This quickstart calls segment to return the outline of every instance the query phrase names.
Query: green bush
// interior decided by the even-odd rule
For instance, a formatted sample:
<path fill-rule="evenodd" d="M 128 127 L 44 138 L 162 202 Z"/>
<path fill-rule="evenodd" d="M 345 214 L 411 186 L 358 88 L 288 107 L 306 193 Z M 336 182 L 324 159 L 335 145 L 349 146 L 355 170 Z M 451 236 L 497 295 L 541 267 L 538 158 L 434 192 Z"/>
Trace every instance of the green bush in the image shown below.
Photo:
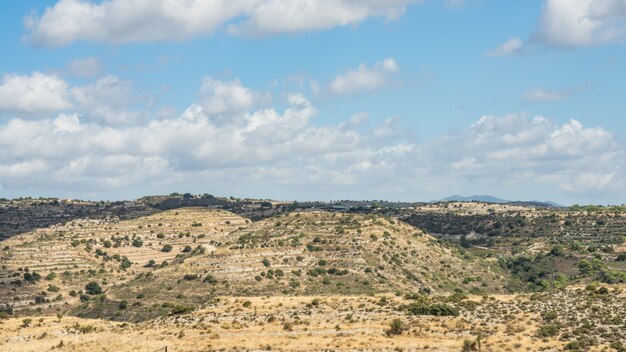
<path fill-rule="evenodd" d="M 209 274 L 204 278 L 203 282 L 211 284 L 214 284 L 218 282 L 216 278 L 213 276 Z"/>
<path fill-rule="evenodd" d="M 407 331 L 407 326 L 402 320 L 398 319 L 394 319 L 390 324 L 388 330 L 386 330 L 386 334 L 389 336 L 399 335 L 403 333 L 406 329 Z"/>
<path fill-rule="evenodd" d="M 538 337 L 552 337 L 558 334 L 559 330 L 560 330 L 558 326 L 553 324 L 547 324 L 549 325 L 545 325 L 541 326 L 537 332 Z"/>
<path fill-rule="evenodd" d="M 444 316 L 459 316 L 459 311 L 455 308 L 446 304 L 431 304 L 431 305 L 424 303 L 411 303 L 405 307 L 406 311 L 410 314 L 415 315 L 421 315 Z"/>
<path fill-rule="evenodd" d="M 85 287 L 85 292 L 90 295 L 98 295 L 102 293 L 103 291 L 99 284 L 95 282 L 89 282 Z"/>
<path fill-rule="evenodd" d="M 175 305 L 172 309 L 171 314 L 174 315 L 180 315 L 189 313 L 194 310 L 194 308 L 189 306 L 179 305 Z"/>

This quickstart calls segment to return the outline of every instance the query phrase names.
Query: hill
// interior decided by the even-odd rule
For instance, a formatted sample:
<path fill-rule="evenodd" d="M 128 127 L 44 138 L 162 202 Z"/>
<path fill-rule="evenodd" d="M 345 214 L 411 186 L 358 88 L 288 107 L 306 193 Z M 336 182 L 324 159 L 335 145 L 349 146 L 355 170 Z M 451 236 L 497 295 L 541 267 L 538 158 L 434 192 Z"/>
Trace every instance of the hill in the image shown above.
<path fill-rule="evenodd" d="M 603 349 L 623 339 L 624 285 L 626 281 L 626 214 L 619 207 L 570 209 L 532 208 L 518 205 L 475 202 L 451 202 L 430 204 L 329 206 L 319 203 L 308 205 L 252 200 L 229 200 L 227 204 L 178 208 L 210 198 L 181 196 L 144 199 L 151 213 L 123 218 L 111 215 L 72 219 L 16 235 L 0 243 L 0 350 L 134 350 L 152 352 L 167 345 L 177 351 L 214 350 L 368 350 L 411 349 L 458 351 L 481 340 L 485 350 L 517 350 L 521 340 L 531 350 L 560 350 L 568 346 Z"/>

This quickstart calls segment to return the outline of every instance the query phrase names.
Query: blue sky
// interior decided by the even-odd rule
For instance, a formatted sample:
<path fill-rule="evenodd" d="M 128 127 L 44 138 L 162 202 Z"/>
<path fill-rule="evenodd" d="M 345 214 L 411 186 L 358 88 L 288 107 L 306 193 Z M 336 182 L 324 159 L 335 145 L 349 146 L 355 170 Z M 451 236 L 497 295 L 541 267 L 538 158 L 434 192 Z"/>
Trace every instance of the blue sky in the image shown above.
<path fill-rule="evenodd" d="M 293 9 L 278 0 L 222 1 L 94 1 L 13 1 L 1 5 L 0 111 L 0 194 L 10 197 L 32 195 L 109 199 L 132 198 L 145 194 L 177 191 L 288 199 L 358 199 L 431 200 L 455 193 L 470 194 L 486 193 L 510 199 L 547 199 L 568 203 L 623 203 L 626 195 L 623 90 L 626 77 L 625 35 L 626 1 L 570 0 L 489 1 L 485 0 L 375 0 L 293 1 Z"/>

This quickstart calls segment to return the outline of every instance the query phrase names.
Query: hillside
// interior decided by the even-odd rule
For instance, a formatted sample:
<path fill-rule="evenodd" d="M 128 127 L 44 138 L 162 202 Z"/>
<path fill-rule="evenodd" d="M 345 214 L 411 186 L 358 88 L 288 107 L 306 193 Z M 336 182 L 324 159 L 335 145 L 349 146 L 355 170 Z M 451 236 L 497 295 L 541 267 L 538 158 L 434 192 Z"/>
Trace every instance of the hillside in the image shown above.
<path fill-rule="evenodd" d="M 623 213 L 607 212 L 558 211 L 517 206 L 462 202 L 424 205 L 406 208 L 371 208 L 327 211 L 304 209 L 288 212 L 283 204 L 237 205 L 238 211 L 264 215 L 257 222 L 226 210 L 203 207 L 175 208 L 127 220 L 112 216 L 77 219 L 23 233 L 2 241 L 0 280 L 0 347 L 12 349 L 27 340 L 32 351 L 52 349 L 86 351 L 98 348 L 113 335 L 122 339 L 103 350 L 143 350 L 151 352 L 166 345 L 178 351 L 195 351 L 199 345 L 208 349 L 297 350 L 331 350 L 338 349 L 361 350 L 370 345 L 374 350 L 405 349 L 420 346 L 423 350 L 460 351 L 464 340 L 475 343 L 480 335 L 485 347 L 518 349 L 521 342 L 536 349 L 561 349 L 569 343 L 602 348 L 624 337 L 622 327 L 624 268 Z M 563 335 L 558 341 L 545 337 L 556 332 Z M 388 332 L 392 324 L 400 324 L 392 335 Z"/>

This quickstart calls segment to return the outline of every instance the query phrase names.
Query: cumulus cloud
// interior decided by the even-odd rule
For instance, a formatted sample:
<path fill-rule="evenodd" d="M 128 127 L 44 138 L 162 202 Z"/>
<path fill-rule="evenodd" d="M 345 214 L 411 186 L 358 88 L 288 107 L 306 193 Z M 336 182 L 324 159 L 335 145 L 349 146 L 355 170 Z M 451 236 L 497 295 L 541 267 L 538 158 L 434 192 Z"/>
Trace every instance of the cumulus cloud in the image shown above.
<path fill-rule="evenodd" d="M 381 62 L 377 63 L 371 68 L 363 64 L 359 66 L 356 70 L 351 70 L 339 75 L 332 80 L 329 86 L 329 92 L 340 95 L 357 93 L 360 92 L 377 90 L 385 87 L 392 83 L 392 77 L 400 70 L 399 66 L 393 58 L 387 58 Z"/>
<path fill-rule="evenodd" d="M 249 109 L 258 104 L 267 102 L 272 98 L 268 95 L 255 92 L 248 88 L 241 85 L 241 83 L 238 79 L 228 82 L 207 77 L 202 82 L 200 94 L 200 104 L 205 112 L 211 114 L 228 114 L 239 113 Z"/>
<path fill-rule="evenodd" d="M 34 15 L 26 18 L 24 22 L 33 43 L 38 45 L 63 46 L 78 41 L 91 41 L 115 43 L 144 42 L 171 40 L 183 40 L 199 35 L 209 34 L 227 24 L 230 32 L 251 35 L 260 35 L 278 33 L 288 33 L 327 29 L 339 26 L 354 25 L 372 17 L 397 18 L 404 12 L 405 6 L 418 0 L 369 0 L 365 1 L 349 0 L 295 0 L 291 1 L 271 0 L 197 0 L 183 1 L 169 0 L 156 2 L 145 0 L 106 0 L 99 3 L 83 0 L 59 0 L 56 4 L 47 8 L 41 16 Z"/>
<path fill-rule="evenodd" d="M 5 193 L 19 195 L 19 190 L 28 189 L 41 194 L 57 189 L 57 195 L 95 195 L 124 198 L 157 192 L 185 190 L 223 194 L 232 192 L 278 198 L 350 198 L 424 200 L 452 193 L 477 193 L 484 191 L 521 199 L 547 197 L 559 201 L 590 199 L 607 202 L 623 199 L 626 182 L 624 175 L 626 144 L 607 129 L 586 126 L 575 120 L 559 123 L 540 116 L 532 117 L 521 114 L 482 117 L 465 129 L 447 133 L 430 140 L 416 141 L 401 119 L 391 118 L 370 126 L 368 113 L 360 112 L 335 124 L 316 124 L 317 109 L 303 94 L 287 94 L 282 109 L 268 107 L 270 100 L 259 104 L 257 99 L 266 95 L 246 87 L 238 79 L 223 81 L 208 77 L 202 81 L 199 98 L 182 113 L 128 123 L 113 123 L 88 116 L 80 111 L 64 112 L 41 118 L 13 118 L 0 123 L 0 179 Z M 75 93 L 74 105 L 98 107 L 98 100 L 124 111 L 125 82 L 113 77 L 105 77 Z"/>
<path fill-rule="evenodd" d="M 487 56 L 502 56 L 514 54 L 519 53 L 522 49 L 524 44 L 523 41 L 517 38 L 510 38 L 505 42 L 498 47 L 488 52 L 487 51 Z"/>
<path fill-rule="evenodd" d="M 34 113 L 63 110 L 72 107 L 70 100 L 69 86 L 66 82 L 54 75 L 49 75 L 39 72 L 35 72 L 31 75 L 27 75 L 5 74 L 0 85 L 0 110 L 5 110 L 17 112 Z"/>
<path fill-rule="evenodd" d="M 246 12 L 247 18 L 242 24 L 233 24 L 228 27 L 231 32 L 252 35 L 282 33 L 288 33 L 329 29 L 338 26 L 343 26 L 356 24 L 370 17 L 383 17 L 390 20 L 397 19 L 404 11 L 405 5 L 417 1 L 411 0 L 369 0 L 365 1 L 345 0 L 323 1 L 297 0 L 298 1 L 264 0 L 259 2 L 250 10 Z"/>
<path fill-rule="evenodd" d="M 557 47 L 577 47 L 609 43 L 623 39 L 626 34 L 626 0 L 546 0 L 543 8 L 538 27 L 533 39 L 546 45 Z"/>
<path fill-rule="evenodd" d="M 579 121 L 573 120 L 561 125 L 540 116 L 530 118 L 523 114 L 513 114 L 501 117 L 484 116 L 463 133 L 443 137 L 433 144 L 432 156 L 442 163 L 441 172 L 448 171 L 451 179 L 473 180 L 472 183 L 481 182 L 528 188 L 532 184 L 536 185 L 537 189 L 551 185 L 569 193 L 583 194 L 590 191 L 598 193 L 619 192 L 619 187 L 624 184 L 624 178 L 618 179 L 617 174 L 625 166 L 624 157 L 626 146 L 612 133 L 604 129 L 585 127 Z M 614 174 L 609 178 L 598 176 Z"/>
<path fill-rule="evenodd" d="M 369 170 L 386 169 L 389 155 L 406 156 L 405 149 L 396 150 L 380 148 L 389 137 L 376 137 L 370 132 L 355 132 L 361 118 L 355 118 L 348 124 L 320 127 L 311 122 L 317 111 L 303 95 L 292 94 L 287 97 L 288 106 L 282 113 L 273 108 L 241 111 L 238 118 L 217 121 L 213 112 L 205 111 L 202 104 L 194 104 L 179 116 L 162 120 L 155 120 L 136 126 L 105 126 L 95 121 L 84 121 L 76 115 L 61 115 L 52 119 L 34 120 L 12 119 L 0 127 L 0 177 L 6 187 L 16 188 L 27 184 L 33 187 L 47 188 L 54 184 L 62 188 L 91 188 L 95 190 L 140 186 L 165 180 L 188 181 L 192 179 L 217 180 L 227 175 L 241 181 L 270 178 L 274 183 L 297 185 L 314 182 L 320 184 L 352 183 L 361 177 L 348 170 Z M 40 173 L 34 172 L 28 177 L 22 177 L 29 169 L 43 171 L 45 166 L 46 177 L 39 178 Z M 37 163 L 41 160 L 46 160 L 42 166 Z M 218 82 L 227 85 L 233 82 Z"/>
<path fill-rule="evenodd" d="M 82 86 L 73 86 L 55 75 L 35 72 L 29 75 L 6 74 L 0 87 L 0 112 L 4 111 L 6 115 L 16 113 L 35 118 L 48 114 L 62 112 L 79 112 L 90 119 L 99 120 L 110 124 L 131 123 L 136 122 L 141 116 L 140 110 L 132 109 L 137 100 L 133 91 L 131 82 L 109 75 Z"/>

